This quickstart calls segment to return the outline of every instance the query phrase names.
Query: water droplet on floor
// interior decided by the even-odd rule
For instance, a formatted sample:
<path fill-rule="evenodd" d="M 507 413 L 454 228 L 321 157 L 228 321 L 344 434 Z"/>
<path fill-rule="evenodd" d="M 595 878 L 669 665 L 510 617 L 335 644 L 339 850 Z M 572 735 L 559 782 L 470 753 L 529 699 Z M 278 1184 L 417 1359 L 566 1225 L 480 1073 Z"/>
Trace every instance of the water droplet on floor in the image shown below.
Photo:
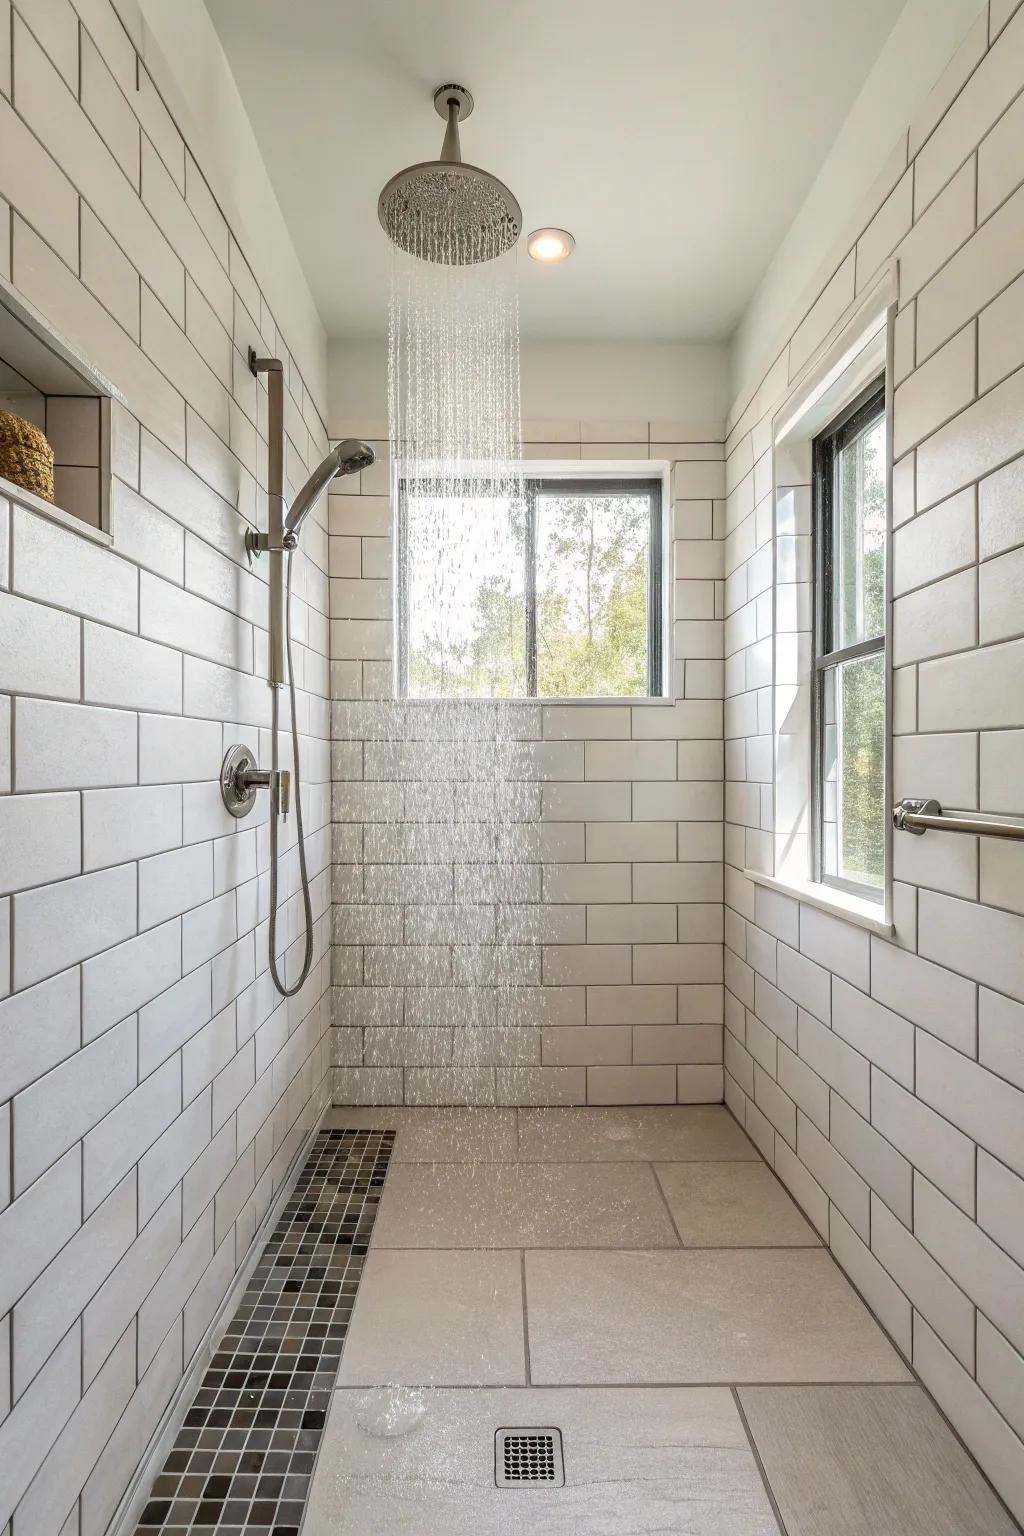
<path fill-rule="evenodd" d="M 423 1389 L 389 1385 L 367 1393 L 359 1406 L 356 1419 L 358 1427 L 371 1438 L 382 1439 L 395 1438 L 410 1434 L 419 1428 L 427 1413 L 427 1397 Z"/>

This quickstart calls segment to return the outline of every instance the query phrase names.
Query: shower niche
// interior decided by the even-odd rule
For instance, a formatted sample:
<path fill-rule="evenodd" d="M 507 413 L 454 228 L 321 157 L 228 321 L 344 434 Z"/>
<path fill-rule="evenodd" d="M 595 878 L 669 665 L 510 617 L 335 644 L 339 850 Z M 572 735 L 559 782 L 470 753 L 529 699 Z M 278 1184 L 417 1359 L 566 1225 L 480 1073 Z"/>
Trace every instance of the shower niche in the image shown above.
<path fill-rule="evenodd" d="M 100 542 L 109 543 L 110 443 L 110 402 L 117 392 L 64 342 L 6 281 L 0 278 L 0 411 L 23 420 L 43 434 L 54 454 L 52 502 L 31 485 L 20 484 L 16 462 L 0 461 L 0 495 Z"/>

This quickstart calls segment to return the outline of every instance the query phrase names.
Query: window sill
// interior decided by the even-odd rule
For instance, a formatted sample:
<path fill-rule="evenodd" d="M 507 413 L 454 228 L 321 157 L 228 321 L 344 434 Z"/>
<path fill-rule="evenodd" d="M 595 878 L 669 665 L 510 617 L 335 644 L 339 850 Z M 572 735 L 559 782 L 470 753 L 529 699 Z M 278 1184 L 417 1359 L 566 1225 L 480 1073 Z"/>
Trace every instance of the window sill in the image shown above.
<path fill-rule="evenodd" d="M 782 879 L 751 869 L 744 869 L 742 873 L 754 883 L 792 897 L 883 937 L 892 937 L 895 931 L 893 924 L 885 919 L 883 904 L 814 882 L 800 882 Z"/>
<path fill-rule="evenodd" d="M 519 696 L 499 697 L 481 696 L 463 697 L 459 696 L 415 697 L 397 695 L 395 702 L 416 706 L 465 704 L 470 705 L 523 705 L 592 707 L 596 706 L 661 707 L 671 706 L 676 700 L 663 696 L 590 696 L 570 697 L 548 696 Z"/>

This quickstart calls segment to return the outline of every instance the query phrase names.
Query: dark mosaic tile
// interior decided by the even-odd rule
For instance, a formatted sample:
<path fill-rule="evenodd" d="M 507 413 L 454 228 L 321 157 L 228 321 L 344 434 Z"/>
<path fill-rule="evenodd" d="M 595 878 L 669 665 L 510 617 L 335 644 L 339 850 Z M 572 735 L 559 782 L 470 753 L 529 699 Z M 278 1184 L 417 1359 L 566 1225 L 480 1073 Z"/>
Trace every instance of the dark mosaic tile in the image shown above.
<path fill-rule="evenodd" d="M 165 1460 L 136 1530 L 141 1536 L 298 1536 L 337 1371 L 394 1141 L 394 1132 L 321 1131 L 196 1393 L 173 1448 Z"/>

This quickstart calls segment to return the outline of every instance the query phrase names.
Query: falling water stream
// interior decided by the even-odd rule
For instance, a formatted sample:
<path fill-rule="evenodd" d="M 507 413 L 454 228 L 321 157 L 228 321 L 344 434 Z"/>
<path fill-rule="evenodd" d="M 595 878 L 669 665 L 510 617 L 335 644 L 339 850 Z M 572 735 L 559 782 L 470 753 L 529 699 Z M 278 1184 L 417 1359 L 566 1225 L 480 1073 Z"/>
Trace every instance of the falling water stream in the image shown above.
<path fill-rule="evenodd" d="M 525 703 L 525 524 L 521 462 L 518 289 L 515 251 L 496 256 L 483 235 L 469 248 L 464 209 L 451 222 L 412 223 L 393 252 L 389 337 L 389 407 L 393 501 L 403 533 L 396 552 L 396 699 L 377 710 L 383 725 L 364 746 L 364 778 L 400 784 L 387 819 L 364 827 L 362 886 L 363 989 L 360 1004 L 368 1066 L 404 1064 L 407 1101 L 443 1105 L 501 1102 L 499 1069 L 539 1064 L 538 1031 L 520 1028 L 522 988 L 540 986 L 540 787 L 534 774 L 532 740 L 539 736 L 539 706 Z"/>

